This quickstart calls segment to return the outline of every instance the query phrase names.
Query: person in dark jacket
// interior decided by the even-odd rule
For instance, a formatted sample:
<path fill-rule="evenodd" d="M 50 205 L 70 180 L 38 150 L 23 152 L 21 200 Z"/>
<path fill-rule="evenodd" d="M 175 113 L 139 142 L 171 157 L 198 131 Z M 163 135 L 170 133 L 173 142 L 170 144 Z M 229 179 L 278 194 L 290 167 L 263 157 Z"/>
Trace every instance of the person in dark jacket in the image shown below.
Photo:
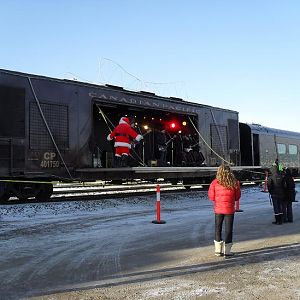
<path fill-rule="evenodd" d="M 283 204 L 283 222 L 293 222 L 293 215 L 292 204 L 295 200 L 295 183 L 291 173 L 290 169 L 286 169 L 285 172 L 284 176 L 285 182 L 285 194 Z"/>
<path fill-rule="evenodd" d="M 272 224 L 281 225 L 283 222 L 283 204 L 285 193 L 285 181 L 282 173 L 278 170 L 277 166 L 272 166 L 270 170 L 271 174 L 268 178 L 267 186 L 272 199 L 274 212 L 275 220 Z"/>
<path fill-rule="evenodd" d="M 167 156 L 168 144 L 166 130 L 162 127 L 160 130 L 156 131 L 156 142 L 158 157 L 158 165 L 161 166 L 166 166 L 167 164 L 167 160 L 166 162 Z"/>
<path fill-rule="evenodd" d="M 210 200 L 214 202 L 215 224 L 215 238 L 214 242 L 215 246 L 215 256 L 231 256 L 234 254 L 231 251 L 233 235 L 233 226 L 235 210 L 235 202 L 240 200 L 241 195 L 240 184 L 233 174 L 228 166 L 221 165 L 218 169 L 216 177 L 212 182 L 209 187 L 208 195 Z M 225 221 L 225 238 L 223 242 L 222 235 L 222 229 L 223 221 Z"/>
<path fill-rule="evenodd" d="M 284 168 L 283 169 L 283 164 L 279 162 L 278 158 L 277 157 L 273 165 L 276 166 L 279 172 L 283 172 Z"/>

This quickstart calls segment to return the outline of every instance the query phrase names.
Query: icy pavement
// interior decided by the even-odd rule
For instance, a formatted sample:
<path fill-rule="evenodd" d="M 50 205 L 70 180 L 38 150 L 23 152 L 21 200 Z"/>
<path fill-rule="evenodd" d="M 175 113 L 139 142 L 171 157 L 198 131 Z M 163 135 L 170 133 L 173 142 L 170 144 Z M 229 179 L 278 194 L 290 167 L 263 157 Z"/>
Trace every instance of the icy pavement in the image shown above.
<path fill-rule="evenodd" d="M 262 193 L 260 187 L 247 187 L 242 190 L 241 207 L 245 212 L 236 214 L 234 228 L 234 250 L 238 253 L 234 258 L 225 260 L 214 256 L 213 242 L 214 222 L 212 203 L 208 200 L 206 191 L 177 194 L 161 194 L 162 218 L 167 224 L 159 225 L 150 223 L 155 219 L 155 195 L 113 200 L 30 204 L 0 206 L 0 268 L 0 299 L 18 299 L 36 296 L 36 299 L 197 299 L 271 299 L 300 299 L 300 202 L 294 204 L 294 223 L 280 226 L 271 225 L 273 214 L 267 193 Z"/>

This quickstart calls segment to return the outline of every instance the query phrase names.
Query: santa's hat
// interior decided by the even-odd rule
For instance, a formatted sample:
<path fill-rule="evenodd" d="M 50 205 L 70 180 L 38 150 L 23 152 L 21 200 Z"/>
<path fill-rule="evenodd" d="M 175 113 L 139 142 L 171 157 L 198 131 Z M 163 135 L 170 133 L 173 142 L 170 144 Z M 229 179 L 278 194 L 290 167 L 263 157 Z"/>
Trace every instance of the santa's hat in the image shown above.
<path fill-rule="evenodd" d="M 125 117 L 122 117 L 119 122 L 119 124 L 128 124 L 129 126 L 130 123 L 129 118 Z"/>

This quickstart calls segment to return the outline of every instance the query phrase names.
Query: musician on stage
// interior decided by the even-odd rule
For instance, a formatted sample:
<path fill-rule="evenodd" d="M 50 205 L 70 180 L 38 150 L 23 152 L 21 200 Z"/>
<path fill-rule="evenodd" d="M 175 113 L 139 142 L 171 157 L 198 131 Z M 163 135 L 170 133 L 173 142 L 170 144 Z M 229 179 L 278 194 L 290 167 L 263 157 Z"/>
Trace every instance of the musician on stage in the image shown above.
<path fill-rule="evenodd" d="M 161 129 L 156 131 L 156 137 L 155 135 L 156 140 L 156 144 L 158 156 L 158 166 L 166 166 L 167 164 L 167 160 L 166 162 L 167 156 L 167 154 L 168 140 L 165 128 L 161 127 Z"/>
<path fill-rule="evenodd" d="M 183 154 L 182 152 L 183 158 L 183 162 L 185 166 L 193 166 L 194 159 L 192 153 L 193 149 L 192 148 L 193 141 L 191 135 L 189 134 L 184 136 L 183 137 L 183 142 L 182 140 L 183 146 Z"/>

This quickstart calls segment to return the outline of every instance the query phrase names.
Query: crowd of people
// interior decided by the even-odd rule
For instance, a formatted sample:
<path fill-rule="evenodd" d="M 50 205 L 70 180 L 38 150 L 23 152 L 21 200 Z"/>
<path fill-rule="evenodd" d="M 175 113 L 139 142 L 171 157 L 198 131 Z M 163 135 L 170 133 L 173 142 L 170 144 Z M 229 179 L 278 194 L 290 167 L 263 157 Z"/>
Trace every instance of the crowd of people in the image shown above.
<path fill-rule="evenodd" d="M 288 222 L 293 223 L 293 215 L 292 204 L 295 200 L 295 183 L 291 173 L 290 169 L 285 169 L 280 166 L 277 160 L 274 165 L 270 168 L 271 174 L 268 178 L 268 184 L 267 184 L 270 195 L 271 200 L 273 204 L 274 214 L 275 220 L 272 224 L 281 225 Z"/>

